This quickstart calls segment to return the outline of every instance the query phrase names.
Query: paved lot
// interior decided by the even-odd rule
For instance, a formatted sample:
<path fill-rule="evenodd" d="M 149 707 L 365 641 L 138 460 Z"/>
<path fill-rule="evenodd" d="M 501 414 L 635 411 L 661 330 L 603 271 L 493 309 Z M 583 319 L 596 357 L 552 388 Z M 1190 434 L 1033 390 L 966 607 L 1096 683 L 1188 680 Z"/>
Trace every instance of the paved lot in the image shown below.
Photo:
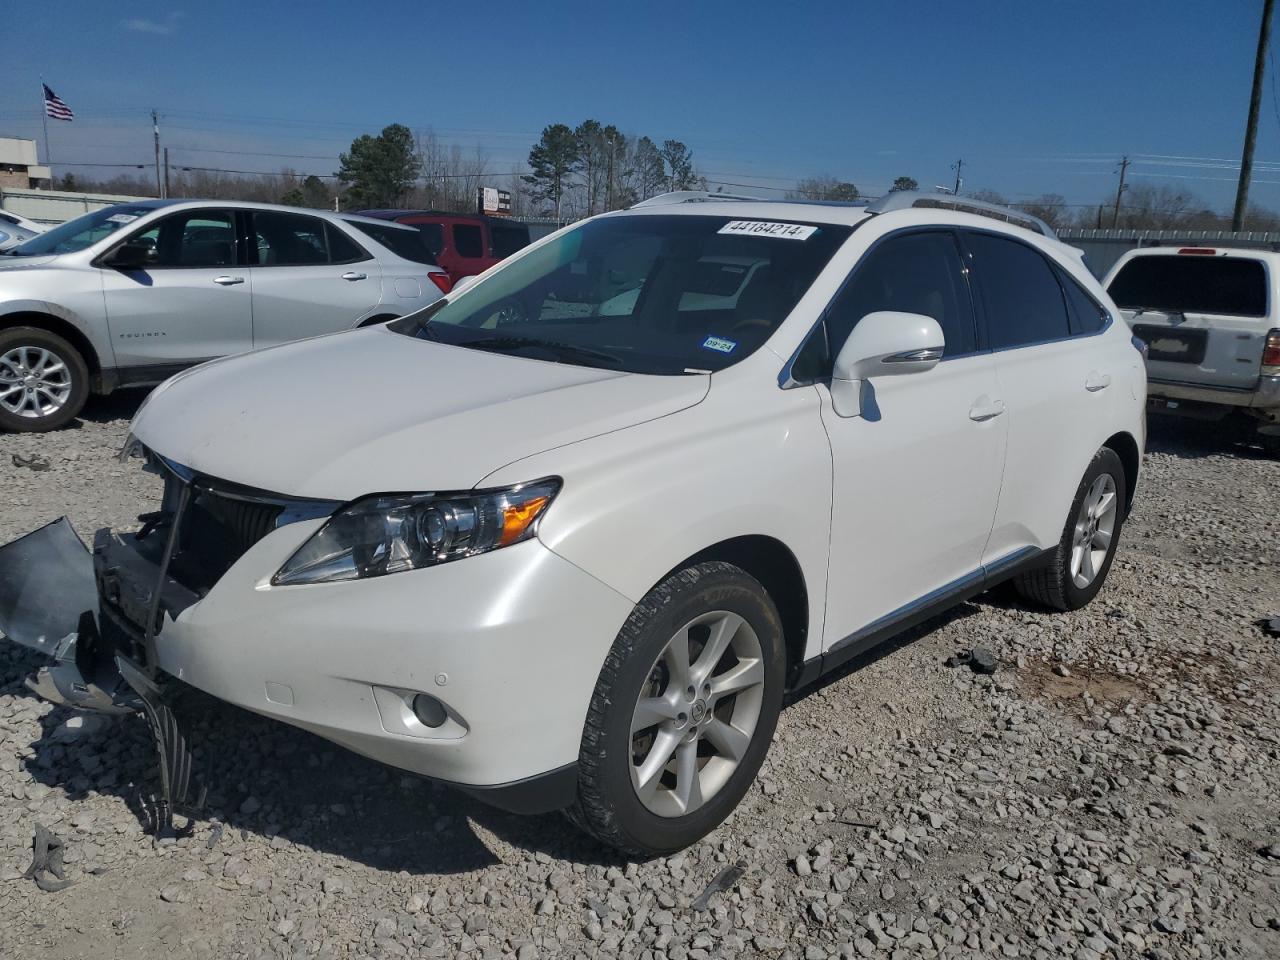
<path fill-rule="evenodd" d="M 472 957 L 930 957 L 1280 957 L 1280 641 L 1266 637 L 1254 621 L 1280 609 L 1280 463 L 1158 427 L 1140 497 L 1106 589 L 1086 612 L 1065 616 L 1025 610 L 1004 594 L 985 596 L 799 699 L 785 712 L 761 779 L 729 824 L 683 855 L 639 865 L 624 863 L 581 837 L 559 817 L 515 818 L 354 756 L 309 735 L 199 697 L 187 705 L 214 772 L 209 814 L 191 839 L 156 847 L 139 826 L 138 803 L 155 789 L 151 748 L 142 722 L 133 718 L 72 739 L 63 713 L 26 695 L 20 681 L 38 659 L 4 643 L 0 668 L 0 958 Z M 137 397 L 96 403 L 83 427 L 44 437 L 0 435 L 0 542 L 66 513 L 85 536 L 103 524 L 126 524 L 158 494 L 154 480 L 113 460 Z M 22 878 L 36 822 L 66 839 L 70 888 L 49 894 Z M 1002 660 L 993 678 L 942 666 L 949 653 L 984 643 Z M 742 879 L 699 911 L 694 902 L 721 870 L 741 861 Z M 47 457 L 45 472 L 12 465 L 14 453 Z"/>

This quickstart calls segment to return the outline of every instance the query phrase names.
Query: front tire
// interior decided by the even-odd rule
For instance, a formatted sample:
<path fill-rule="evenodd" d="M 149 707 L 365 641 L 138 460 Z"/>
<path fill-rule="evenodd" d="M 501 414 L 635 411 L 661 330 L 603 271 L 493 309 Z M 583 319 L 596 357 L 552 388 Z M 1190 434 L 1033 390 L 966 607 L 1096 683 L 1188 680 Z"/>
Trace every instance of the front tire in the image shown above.
<path fill-rule="evenodd" d="M 752 783 L 768 749 L 781 707 L 785 673 L 785 651 L 781 620 L 771 599 L 759 582 L 739 568 L 723 562 L 705 562 L 676 573 L 651 590 L 636 607 L 613 644 L 598 679 L 588 712 L 580 750 L 578 797 L 569 817 L 599 840 L 632 856 L 644 858 L 670 853 L 690 845 L 718 826 L 735 808 Z"/>
<path fill-rule="evenodd" d="M 62 427 L 79 413 L 87 400 L 89 389 L 89 373 L 84 359 L 74 347 L 60 336 L 35 327 L 15 327 L 0 331 L 0 429 L 19 432 L 44 432 Z"/>
<path fill-rule="evenodd" d="M 1103 447 L 1094 457 L 1083 477 L 1072 505 L 1062 537 L 1048 564 L 1015 578 L 1015 587 L 1021 596 L 1038 604 L 1061 611 L 1077 610 L 1089 603 L 1102 587 L 1114 558 L 1124 520 L 1127 500 L 1127 481 L 1122 461 L 1112 449 Z"/>

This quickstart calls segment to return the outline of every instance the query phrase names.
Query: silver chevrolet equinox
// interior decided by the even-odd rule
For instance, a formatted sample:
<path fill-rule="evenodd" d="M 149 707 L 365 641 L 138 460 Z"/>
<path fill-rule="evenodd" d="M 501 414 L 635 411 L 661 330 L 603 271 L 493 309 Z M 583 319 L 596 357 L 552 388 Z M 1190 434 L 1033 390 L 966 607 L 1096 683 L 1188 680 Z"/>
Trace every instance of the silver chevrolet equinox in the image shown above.
<path fill-rule="evenodd" d="M 80 412 L 90 392 L 107 393 L 118 387 L 159 383 L 179 370 L 212 358 L 393 319 L 432 303 L 450 290 L 448 274 L 437 266 L 419 231 L 382 220 L 253 203 L 148 200 L 100 209 L 38 235 L 0 258 L 0 430 L 43 431 L 63 426 Z"/>

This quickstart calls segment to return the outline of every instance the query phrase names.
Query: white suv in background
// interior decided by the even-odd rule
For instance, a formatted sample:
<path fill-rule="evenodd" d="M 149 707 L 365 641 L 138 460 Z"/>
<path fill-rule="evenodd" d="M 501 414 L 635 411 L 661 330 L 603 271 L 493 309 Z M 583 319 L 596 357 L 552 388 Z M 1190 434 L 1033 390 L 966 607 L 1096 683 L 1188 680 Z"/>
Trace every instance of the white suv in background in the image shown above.
<path fill-rule="evenodd" d="M 108 393 L 117 387 L 158 383 L 178 371 L 212 358 L 397 318 L 438 300 L 448 288 L 448 275 L 436 265 L 418 230 L 381 220 L 253 203 L 149 200 L 94 211 L 34 237 L 0 258 L 0 429 L 38 431 L 59 428 L 79 413 L 90 392 Z"/>
<path fill-rule="evenodd" d="M 175 677 L 226 700 L 519 811 L 563 809 L 596 837 L 636 856 L 676 850 L 710 832 L 744 796 L 767 751 L 784 696 L 903 629 L 1011 577 L 1032 602 L 1067 611 L 1088 603 L 1103 585 L 1136 487 L 1144 438 L 1145 373 L 1129 332 L 1079 256 L 1039 222 L 999 207 L 900 193 L 869 206 L 726 200 L 700 194 L 671 194 L 564 229 L 517 254 L 450 300 L 385 326 L 221 360 L 168 381 L 138 411 L 129 450 L 166 479 L 164 502 L 138 535 L 99 531 L 92 558 L 56 523 L 0 550 L 0 573 L 26 556 L 26 596 L 0 605 L 5 633 L 31 645 L 78 631 L 87 606 L 96 607 L 102 635 L 43 679 L 52 696 L 83 705 L 75 665 L 117 664 L 147 697 Z M 751 277 L 733 296 L 689 301 L 706 290 L 708 262 L 751 265 Z M 377 402 L 334 403 L 335 391 Z M 617 296 L 639 290 L 627 310 Z"/>
<path fill-rule="evenodd" d="M 1151 411 L 1209 420 L 1230 420 L 1245 428 L 1245 440 L 1254 440 L 1271 452 L 1280 453 L 1280 253 L 1251 249 L 1182 246 L 1163 248 L 1143 248 L 1125 253 L 1108 274 L 1103 283 L 1137 336 L 1146 343 Z"/>

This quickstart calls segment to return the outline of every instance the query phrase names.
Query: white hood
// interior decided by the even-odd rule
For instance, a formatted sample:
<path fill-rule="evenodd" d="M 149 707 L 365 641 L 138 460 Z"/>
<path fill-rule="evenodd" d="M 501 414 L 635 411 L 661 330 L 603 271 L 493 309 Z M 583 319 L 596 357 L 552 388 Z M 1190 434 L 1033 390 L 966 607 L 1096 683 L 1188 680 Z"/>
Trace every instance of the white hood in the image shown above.
<path fill-rule="evenodd" d="M 373 493 L 416 492 L 468 489 L 499 467 L 546 450 L 670 414 L 702 401 L 710 384 L 706 375 L 648 376 L 507 356 L 424 341 L 376 327 L 304 341 L 213 362 L 174 377 L 155 391 L 135 418 L 133 434 L 152 450 L 202 474 L 273 492 L 308 498 L 348 500 Z"/>

